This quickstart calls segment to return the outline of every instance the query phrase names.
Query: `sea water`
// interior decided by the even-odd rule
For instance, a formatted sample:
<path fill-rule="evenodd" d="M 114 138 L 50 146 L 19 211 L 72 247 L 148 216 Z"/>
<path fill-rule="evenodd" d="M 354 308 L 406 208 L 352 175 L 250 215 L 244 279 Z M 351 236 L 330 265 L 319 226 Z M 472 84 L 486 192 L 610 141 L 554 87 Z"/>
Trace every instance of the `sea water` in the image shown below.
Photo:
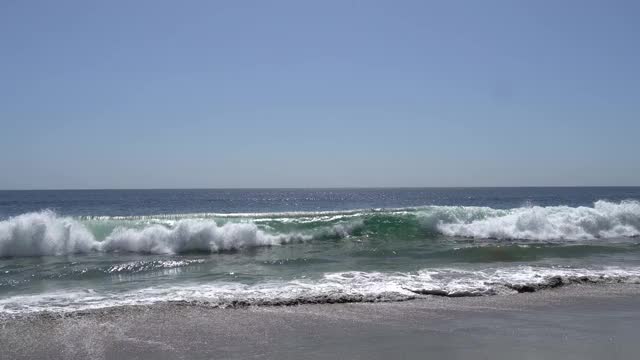
<path fill-rule="evenodd" d="M 62 312 L 120 306 L 175 302 L 221 307 L 376 301 L 398 301 L 435 296 L 488 296 L 527 292 L 576 283 L 640 283 L 640 187 L 558 188 L 466 188 L 215 190 L 94 190 L 63 191 L 0 191 L 0 313 L 9 314 L 46 311 Z"/>

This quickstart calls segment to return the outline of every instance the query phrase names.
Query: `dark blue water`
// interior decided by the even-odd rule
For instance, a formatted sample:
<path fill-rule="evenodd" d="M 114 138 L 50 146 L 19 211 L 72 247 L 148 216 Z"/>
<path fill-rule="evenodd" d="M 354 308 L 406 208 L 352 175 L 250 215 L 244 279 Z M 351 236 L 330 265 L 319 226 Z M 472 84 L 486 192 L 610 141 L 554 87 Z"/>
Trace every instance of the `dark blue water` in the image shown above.
<path fill-rule="evenodd" d="M 433 188 L 411 189 L 151 190 L 19 191 L 0 191 L 0 314 L 39 311 L 64 311 L 176 301 L 216 306 L 260 305 L 361 301 L 394 301 L 433 296 L 503 295 L 578 283 L 640 283 L 640 187 L 586 187 L 582 188 Z"/>
<path fill-rule="evenodd" d="M 46 209 L 51 209 L 62 215 L 78 216 L 83 215 L 145 215 L 207 212 L 224 213 L 307 211 L 316 211 L 408 207 L 428 205 L 485 206 L 501 209 L 512 208 L 528 205 L 551 206 L 559 205 L 576 206 L 590 206 L 597 200 L 621 201 L 627 199 L 640 199 L 640 187 L 522 187 L 518 188 L 422 188 L 380 189 L 238 189 L 227 190 L 207 189 L 177 190 L 96 190 L 0 191 L 0 218 Z"/>

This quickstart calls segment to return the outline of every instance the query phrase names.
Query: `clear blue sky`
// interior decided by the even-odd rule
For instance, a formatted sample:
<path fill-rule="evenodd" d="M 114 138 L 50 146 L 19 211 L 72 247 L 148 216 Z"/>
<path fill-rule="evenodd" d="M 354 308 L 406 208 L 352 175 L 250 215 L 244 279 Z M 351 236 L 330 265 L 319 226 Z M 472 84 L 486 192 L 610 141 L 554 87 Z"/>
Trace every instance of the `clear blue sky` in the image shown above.
<path fill-rule="evenodd" d="M 640 1 L 139 1 L 38 1 L 4 0 L 0 2 L 0 189 L 71 188 L 421 186 L 640 185 Z"/>

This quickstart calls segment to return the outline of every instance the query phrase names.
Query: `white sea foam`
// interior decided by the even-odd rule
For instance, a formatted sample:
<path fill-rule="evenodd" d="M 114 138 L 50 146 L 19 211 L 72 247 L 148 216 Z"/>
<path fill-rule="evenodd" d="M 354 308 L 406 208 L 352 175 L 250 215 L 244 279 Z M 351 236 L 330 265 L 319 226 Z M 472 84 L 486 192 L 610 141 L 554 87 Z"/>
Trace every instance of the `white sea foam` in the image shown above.
<path fill-rule="evenodd" d="M 141 220 L 108 218 L 85 220 L 59 216 L 48 210 L 20 215 L 0 222 L 0 256 L 26 256 L 59 255 L 99 251 L 110 252 L 130 252 L 164 254 L 197 251 L 211 252 L 261 246 L 270 246 L 322 238 L 346 237 L 361 229 L 373 224 L 372 232 L 393 219 L 404 219 L 408 221 L 402 226 L 418 226 L 410 219 L 417 219 L 421 228 L 450 236 L 491 239 L 507 239 L 545 241 L 586 241 L 596 239 L 640 236 L 640 201 L 623 201 L 619 203 L 597 201 L 593 207 L 552 206 L 548 207 L 531 206 L 505 210 L 484 207 L 440 206 L 399 209 L 384 209 L 325 212 L 264 214 L 254 219 L 245 214 L 234 221 L 197 216 L 191 219 L 179 216 L 175 219 L 147 217 Z M 98 227 L 108 224 L 116 227 L 99 242 L 87 227 L 89 223 Z M 306 226 L 306 231 L 281 233 L 272 230 L 271 222 L 289 226 Z M 320 223 L 309 228 L 311 221 Z"/>
<path fill-rule="evenodd" d="M 95 252 L 128 252 L 162 254 L 168 254 L 192 251 L 208 251 L 212 252 L 250 247 L 278 245 L 295 241 L 305 241 L 311 239 L 312 235 L 296 234 L 271 234 L 259 229 L 255 223 L 227 223 L 219 226 L 214 220 L 180 220 L 170 227 L 155 224 L 140 229 L 134 228 L 117 227 L 102 241 L 98 241 L 85 225 L 74 219 L 67 217 L 60 217 L 51 211 L 46 211 L 25 214 L 0 222 L 0 257 L 9 256 L 31 256 L 58 255 Z M 343 231 L 337 227 L 336 232 Z"/>
<path fill-rule="evenodd" d="M 117 228 L 101 244 L 101 250 L 109 252 L 121 251 L 143 253 L 166 254 L 194 251 L 209 251 L 214 252 L 224 250 L 231 250 L 248 247 L 280 245 L 288 242 L 309 240 L 310 236 L 299 234 L 284 234 L 272 235 L 258 229 L 257 225 L 250 223 L 227 223 L 221 226 L 217 225 L 215 221 L 181 220 L 171 229 L 160 225 L 154 225 L 141 229 Z"/>
<path fill-rule="evenodd" d="M 50 210 L 40 212 L 23 214 L 5 221 L 0 221 L 0 257 L 5 256 L 59 255 L 77 253 L 85 253 L 97 250 L 100 245 L 88 229 L 76 220 L 66 217 L 59 217 Z"/>
<path fill-rule="evenodd" d="M 450 269 L 427 269 L 413 273 L 349 272 L 328 273 L 316 280 L 303 279 L 288 281 L 257 283 L 253 285 L 226 282 L 189 284 L 146 288 L 124 292 L 105 292 L 90 290 L 80 290 L 32 295 L 13 296 L 0 300 L 0 313 L 11 314 L 45 311 L 54 312 L 65 312 L 118 306 L 141 305 L 168 302 L 182 302 L 217 307 L 292 305 L 309 303 L 372 302 L 408 300 L 432 295 L 445 296 L 479 296 L 528 292 L 577 283 L 617 283 L 640 284 L 640 268 L 618 268 L 614 267 L 595 269 L 548 268 L 525 266 L 474 271 Z"/>
<path fill-rule="evenodd" d="M 409 209 L 419 209 L 419 207 L 411 208 L 393 208 L 385 209 L 381 208 L 367 209 L 336 210 L 320 211 L 298 211 L 276 212 L 235 213 L 211 213 L 207 212 L 199 213 L 190 213 L 168 214 L 120 216 L 81 216 L 80 218 L 84 220 L 169 220 L 192 219 L 207 219 L 230 218 L 246 218 L 256 220 L 262 219 L 277 220 L 289 220 L 299 218 L 305 220 L 329 218 L 337 216 L 339 217 L 353 215 L 357 215 L 370 212 L 385 212 Z"/>
<path fill-rule="evenodd" d="M 593 207 L 579 207 L 557 206 L 543 207 L 535 206 L 512 209 L 501 213 L 494 213 L 490 209 L 486 217 L 467 221 L 440 221 L 437 229 L 445 235 L 477 238 L 514 239 L 522 239 L 546 241 L 563 240 L 591 240 L 599 238 L 631 237 L 640 235 L 640 201 L 625 201 L 618 203 L 603 201 L 597 201 Z"/>
<path fill-rule="evenodd" d="M 145 216 L 141 217 L 107 217 L 102 219 L 168 221 L 172 219 L 197 218 L 234 218 L 249 219 L 255 223 L 270 222 L 293 223 L 301 224 L 316 222 L 335 222 L 341 220 L 349 221 L 362 225 L 362 218 L 375 215 L 401 217 L 406 216 L 417 216 L 424 229 L 432 229 L 445 235 L 475 238 L 518 239 L 547 241 L 560 240 L 590 240 L 601 238 L 631 237 L 640 235 L 640 202 L 631 200 L 617 203 L 601 200 L 594 203 L 593 207 L 548 206 L 550 207 L 530 206 L 511 209 L 495 209 L 487 207 L 459 206 L 430 206 L 405 208 L 308 212 L 216 214 L 211 213 Z"/>

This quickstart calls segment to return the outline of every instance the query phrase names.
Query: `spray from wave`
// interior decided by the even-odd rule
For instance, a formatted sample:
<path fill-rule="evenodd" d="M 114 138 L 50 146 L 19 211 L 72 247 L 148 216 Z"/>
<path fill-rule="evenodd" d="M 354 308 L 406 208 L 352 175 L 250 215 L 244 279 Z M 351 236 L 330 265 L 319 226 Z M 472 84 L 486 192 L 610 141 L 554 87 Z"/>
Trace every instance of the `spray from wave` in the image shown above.
<path fill-rule="evenodd" d="M 290 242 L 311 240 L 311 235 L 295 234 L 271 234 L 259 229 L 254 223 L 228 223 L 221 225 L 212 220 L 181 220 L 171 227 L 154 224 L 141 229 L 117 227 L 102 241 L 98 241 L 85 225 L 74 219 L 67 217 L 59 217 L 53 211 L 46 211 L 25 214 L 0 222 L 0 256 L 35 256 L 76 254 L 100 251 L 109 252 L 128 252 L 158 254 L 169 254 L 193 251 L 202 251 L 215 252 L 225 250 L 234 250 L 247 247 L 279 245 Z"/>
<path fill-rule="evenodd" d="M 95 239 L 93 235 L 85 226 L 70 218 L 59 218 L 51 211 L 43 211 L 36 213 L 28 213 L 0 222 L 0 256 L 22 256 L 59 255 L 77 253 L 86 253 L 97 250 L 100 244 Z"/>
<path fill-rule="evenodd" d="M 129 217 L 108 217 L 80 218 L 62 217 L 49 210 L 21 215 L 0 222 L 0 257 L 58 255 L 97 252 L 126 252 L 160 254 L 170 254 L 194 251 L 213 252 L 324 239 L 339 239 L 351 236 L 361 236 L 396 241 L 411 239 L 426 239 L 439 234 L 447 236 L 486 239 L 557 242 L 576 241 L 640 236 L 640 201 L 624 201 L 617 203 L 600 200 L 591 207 L 550 206 L 546 207 L 533 206 L 510 209 L 495 209 L 486 207 L 430 206 L 420 208 L 359 210 L 324 212 L 224 215 L 214 214 Z M 116 224 L 101 238 L 95 235 L 95 223 L 103 224 Z"/>
<path fill-rule="evenodd" d="M 597 201 L 593 207 L 572 207 L 562 206 L 542 207 L 536 206 L 513 209 L 500 214 L 495 214 L 488 210 L 485 218 L 468 221 L 440 222 L 437 227 L 444 235 L 475 238 L 496 239 L 517 239 L 546 241 L 563 240 L 591 240 L 605 238 L 634 237 L 640 235 L 640 201 L 624 201 L 618 204 L 605 201 Z"/>
<path fill-rule="evenodd" d="M 101 249 L 108 252 L 119 251 L 160 254 L 196 251 L 204 251 L 215 252 L 223 250 L 233 250 L 250 247 L 278 245 L 294 241 L 303 241 L 310 240 L 310 236 L 299 234 L 284 234 L 272 235 L 258 229 L 257 225 L 250 223 L 229 223 L 219 226 L 213 221 L 181 220 L 172 228 L 167 228 L 160 225 L 154 225 L 140 230 L 134 229 L 118 228 L 101 243 Z"/>

